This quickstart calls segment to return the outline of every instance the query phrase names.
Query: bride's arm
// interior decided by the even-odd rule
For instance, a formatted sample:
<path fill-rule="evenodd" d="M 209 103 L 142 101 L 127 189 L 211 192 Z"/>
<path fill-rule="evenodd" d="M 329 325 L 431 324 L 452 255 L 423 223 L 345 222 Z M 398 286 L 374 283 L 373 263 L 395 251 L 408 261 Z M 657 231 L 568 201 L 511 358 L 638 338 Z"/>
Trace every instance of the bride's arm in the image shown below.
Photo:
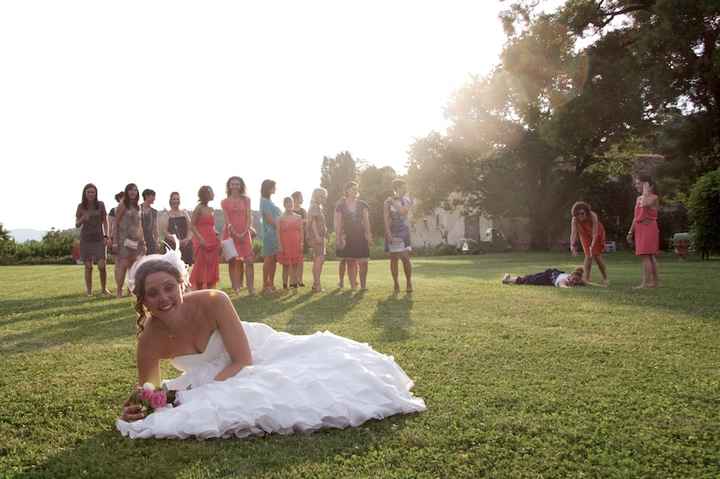
<path fill-rule="evenodd" d="M 138 341 L 136 356 L 138 371 L 138 388 L 147 382 L 151 383 L 157 387 L 160 385 L 160 369 L 159 358 L 154 354 L 148 345 L 144 345 L 142 338 Z M 133 402 L 134 393 L 123 403 L 123 410 L 121 419 L 129 422 L 142 419 L 146 416 L 142 411 L 141 406 Z"/>
<path fill-rule="evenodd" d="M 211 316 L 215 319 L 226 349 L 231 359 L 231 363 L 216 375 L 214 379 L 218 381 L 223 381 L 233 376 L 246 366 L 252 365 L 252 356 L 247 338 L 237 313 L 229 297 L 224 292 L 214 291 L 213 296 Z"/>

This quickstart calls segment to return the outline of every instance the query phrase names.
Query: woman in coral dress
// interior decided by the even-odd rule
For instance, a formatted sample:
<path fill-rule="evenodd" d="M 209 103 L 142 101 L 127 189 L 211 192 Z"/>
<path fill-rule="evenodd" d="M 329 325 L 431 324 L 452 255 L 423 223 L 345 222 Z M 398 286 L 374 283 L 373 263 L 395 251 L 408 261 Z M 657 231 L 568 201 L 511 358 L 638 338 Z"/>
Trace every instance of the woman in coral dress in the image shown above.
<path fill-rule="evenodd" d="M 303 230 L 303 221 L 302 217 L 294 212 L 294 200 L 290 197 L 286 197 L 283 202 L 285 211 L 278 221 L 278 231 L 281 250 L 278 254 L 278 262 L 283 265 L 283 288 L 287 289 L 289 280 L 291 288 L 297 288 L 300 281 L 300 268 L 303 262 L 303 241 L 304 235 Z"/>
<path fill-rule="evenodd" d="M 636 255 L 642 258 L 642 283 L 636 288 L 656 288 L 658 283 L 657 263 L 656 256 L 659 251 L 659 230 L 657 222 L 658 210 L 658 198 L 653 180 L 648 176 L 641 176 L 635 179 L 635 186 L 640 195 L 636 201 L 633 222 L 627 236 L 629 242 L 634 242 Z"/>
<path fill-rule="evenodd" d="M 191 220 L 191 225 L 193 233 L 193 249 L 195 262 L 190 277 L 191 287 L 196 290 L 205 289 L 213 289 L 219 281 L 219 261 L 220 243 L 216 230 L 213 209 L 207 204 L 214 199 L 214 194 L 210 186 L 202 186 L 198 193 L 199 203 L 193 212 Z"/>
<path fill-rule="evenodd" d="M 608 283 L 607 269 L 602 255 L 604 251 L 606 236 L 605 230 L 596 213 L 592 211 L 588 203 L 580 201 L 575 203 L 571 210 L 571 227 L 570 246 L 573 256 L 577 256 L 576 243 L 579 237 L 585 257 L 584 262 L 584 281 L 589 282 L 592 264 L 594 259 L 598 266 L 603 277 L 602 284 L 607 285 Z"/>
<path fill-rule="evenodd" d="M 254 295 L 254 270 L 253 263 L 254 257 L 251 236 L 252 217 L 251 212 L 251 202 L 249 197 L 245 195 L 245 183 L 239 176 L 234 176 L 228 179 L 226 186 L 227 198 L 222 200 L 221 205 L 224 214 L 225 222 L 223 229 L 223 241 L 232 237 L 238 256 L 228 259 L 230 278 L 233 290 L 237 293 L 242 287 L 243 263 L 247 277 L 247 286 L 250 295 Z"/>

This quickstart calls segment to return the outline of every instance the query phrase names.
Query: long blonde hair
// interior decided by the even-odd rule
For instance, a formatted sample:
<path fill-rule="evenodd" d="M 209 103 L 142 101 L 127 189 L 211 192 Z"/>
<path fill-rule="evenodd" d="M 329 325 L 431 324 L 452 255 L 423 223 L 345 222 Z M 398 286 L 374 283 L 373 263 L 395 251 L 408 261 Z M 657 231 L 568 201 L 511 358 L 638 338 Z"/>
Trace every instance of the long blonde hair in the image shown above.
<path fill-rule="evenodd" d="M 320 198 L 322 194 L 326 199 L 327 197 L 327 191 L 325 188 L 319 187 L 315 189 L 314 189 L 311 196 L 311 206 L 321 206 L 322 202 Z"/>

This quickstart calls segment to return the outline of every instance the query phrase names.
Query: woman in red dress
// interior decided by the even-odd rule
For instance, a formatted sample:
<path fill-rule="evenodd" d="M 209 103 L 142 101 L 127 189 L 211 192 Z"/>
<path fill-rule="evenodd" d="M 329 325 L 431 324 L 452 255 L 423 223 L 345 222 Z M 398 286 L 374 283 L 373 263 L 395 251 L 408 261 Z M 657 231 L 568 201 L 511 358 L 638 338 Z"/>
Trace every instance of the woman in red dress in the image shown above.
<path fill-rule="evenodd" d="M 223 228 L 223 241 L 232 237 L 238 256 L 228 260 L 229 275 L 233 289 L 237 294 L 242 287 L 243 263 L 246 276 L 249 295 L 254 295 L 254 283 L 253 250 L 251 236 L 252 217 L 251 210 L 251 200 L 245 193 L 245 184 L 241 177 L 234 176 L 229 178 L 226 184 L 227 198 L 222 200 L 221 205 L 224 214 L 225 224 Z"/>
<path fill-rule="evenodd" d="M 195 262 L 190 277 L 190 282 L 193 290 L 213 289 L 219 281 L 219 262 L 220 242 L 215 227 L 214 213 L 212 208 L 207 204 L 214 199 L 214 194 L 210 186 L 202 186 L 198 192 L 199 203 L 191 217 L 191 226 L 193 233 L 193 249 Z"/>
<path fill-rule="evenodd" d="M 576 243 L 579 237 L 585 257 L 584 262 L 584 273 L 583 278 L 586 283 L 590 281 L 592 263 L 594 258 L 603 277 L 601 285 L 608 285 L 607 269 L 602 255 L 604 251 L 606 235 L 603 224 L 600 222 L 596 213 L 592 211 L 588 203 L 580 201 L 575 203 L 572 207 L 571 212 L 572 219 L 571 224 L 570 246 L 573 256 L 577 255 Z"/>
<path fill-rule="evenodd" d="M 658 284 L 657 262 L 656 257 L 659 251 L 659 230 L 657 222 L 659 200 L 654 182 L 650 176 L 640 176 L 635 179 L 636 190 L 641 194 L 636 200 L 633 222 L 627 236 L 628 242 L 635 244 L 635 254 L 642 258 L 642 283 L 635 288 L 655 288 Z"/>
<path fill-rule="evenodd" d="M 283 265 L 283 288 L 287 289 L 289 279 L 291 288 L 298 288 L 300 277 L 300 268 L 304 259 L 303 254 L 303 241 L 304 235 L 303 220 L 301 216 L 293 212 L 294 206 L 294 200 L 290 197 L 286 197 L 283 202 L 285 211 L 278 221 L 278 231 L 281 250 L 278 254 L 278 262 Z"/>

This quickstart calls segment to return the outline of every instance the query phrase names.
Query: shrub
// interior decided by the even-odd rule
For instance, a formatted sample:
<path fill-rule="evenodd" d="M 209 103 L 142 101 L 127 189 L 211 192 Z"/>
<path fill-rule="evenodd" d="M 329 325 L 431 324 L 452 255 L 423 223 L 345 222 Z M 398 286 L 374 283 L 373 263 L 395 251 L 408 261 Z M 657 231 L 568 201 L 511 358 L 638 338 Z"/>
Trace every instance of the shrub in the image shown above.
<path fill-rule="evenodd" d="M 720 250 L 720 169 L 706 174 L 699 178 L 693 187 L 689 196 L 688 207 L 691 224 L 691 230 L 695 249 L 701 253 L 703 258 L 709 257 L 711 253 Z"/>

